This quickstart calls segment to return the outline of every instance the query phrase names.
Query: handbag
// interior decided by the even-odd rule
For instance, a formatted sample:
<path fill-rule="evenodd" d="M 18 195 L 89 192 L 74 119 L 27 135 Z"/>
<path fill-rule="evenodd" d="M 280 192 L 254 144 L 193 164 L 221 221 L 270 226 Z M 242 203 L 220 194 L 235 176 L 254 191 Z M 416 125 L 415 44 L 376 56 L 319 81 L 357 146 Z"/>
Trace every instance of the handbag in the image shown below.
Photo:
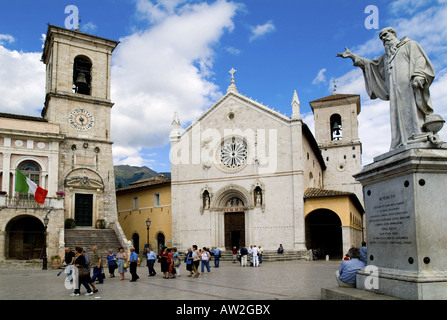
<path fill-rule="evenodd" d="M 124 265 L 125 270 L 126 269 L 130 266 L 129 265 L 128 261 L 125 261 L 123 267 Z"/>
<path fill-rule="evenodd" d="M 79 267 L 78 270 L 79 278 L 83 278 L 90 275 L 90 273 L 87 268 L 83 267 Z"/>

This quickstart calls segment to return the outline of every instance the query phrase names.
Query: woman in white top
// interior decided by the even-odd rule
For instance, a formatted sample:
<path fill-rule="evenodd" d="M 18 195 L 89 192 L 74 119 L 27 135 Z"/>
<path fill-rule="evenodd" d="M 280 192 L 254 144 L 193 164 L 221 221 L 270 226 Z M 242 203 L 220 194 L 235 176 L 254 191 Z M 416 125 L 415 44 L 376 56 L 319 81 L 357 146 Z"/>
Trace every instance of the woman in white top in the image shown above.
<path fill-rule="evenodd" d="M 202 275 L 204 272 L 204 268 L 205 266 L 209 275 L 210 272 L 210 268 L 209 264 L 210 258 L 210 254 L 206 247 L 203 247 L 202 253 L 201 256 L 202 261 L 201 270 Z"/>

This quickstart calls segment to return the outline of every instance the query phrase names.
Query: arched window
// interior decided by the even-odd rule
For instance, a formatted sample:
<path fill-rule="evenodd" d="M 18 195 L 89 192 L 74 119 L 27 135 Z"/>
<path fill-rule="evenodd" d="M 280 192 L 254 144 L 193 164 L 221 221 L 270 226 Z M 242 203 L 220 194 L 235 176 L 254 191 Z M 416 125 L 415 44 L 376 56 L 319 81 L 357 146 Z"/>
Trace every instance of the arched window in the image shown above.
<path fill-rule="evenodd" d="M 18 169 L 27 177 L 32 181 L 39 185 L 40 183 L 40 169 L 38 165 L 35 162 L 31 161 L 26 161 L 19 165 Z"/>
<path fill-rule="evenodd" d="M 73 74 L 73 92 L 78 94 L 91 95 L 91 82 L 92 78 L 91 75 L 92 63 L 90 59 L 84 56 L 79 56 L 74 59 Z"/>
<path fill-rule="evenodd" d="M 40 168 L 38 164 L 32 161 L 25 161 L 19 165 L 18 168 L 25 176 L 38 185 L 40 185 Z M 25 198 L 29 196 L 27 195 L 29 194 L 20 192 L 19 195 L 20 198 Z"/>
<path fill-rule="evenodd" d="M 332 141 L 341 140 L 342 140 L 342 123 L 341 116 L 338 114 L 333 114 L 330 119 L 331 139 Z"/>

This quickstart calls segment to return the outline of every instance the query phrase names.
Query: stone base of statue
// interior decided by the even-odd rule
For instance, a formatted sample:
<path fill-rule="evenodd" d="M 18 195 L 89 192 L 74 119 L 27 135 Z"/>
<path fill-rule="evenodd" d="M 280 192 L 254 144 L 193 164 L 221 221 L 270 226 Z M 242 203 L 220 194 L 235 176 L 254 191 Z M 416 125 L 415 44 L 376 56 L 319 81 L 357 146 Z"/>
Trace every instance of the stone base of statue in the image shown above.
<path fill-rule="evenodd" d="M 365 167 L 355 178 L 362 183 L 364 188 L 367 248 L 368 261 L 366 267 L 357 273 L 357 288 L 369 290 L 386 295 L 406 299 L 447 299 L 447 149 L 440 147 L 435 149 L 402 147 L 374 159 L 373 163 Z"/>

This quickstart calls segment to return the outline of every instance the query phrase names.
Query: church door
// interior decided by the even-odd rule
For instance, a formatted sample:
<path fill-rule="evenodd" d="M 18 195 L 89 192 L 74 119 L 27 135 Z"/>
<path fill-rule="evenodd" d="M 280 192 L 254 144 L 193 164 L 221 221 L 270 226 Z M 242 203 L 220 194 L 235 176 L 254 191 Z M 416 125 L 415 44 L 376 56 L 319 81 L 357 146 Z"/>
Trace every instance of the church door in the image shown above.
<path fill-rule="evenodd" d="M 225 215 L 225 246 L 227 250 L 231 250 L 234 246 L 239 249 L 243 246 L 245 246 L 245 216 L 244 212 L 226 212 Z"/>
<path fill-rule="evenodd" d="M 93 194 L 75 194 L 75 220 L 77 226 L 92 226 L 93 203 Z"/>

